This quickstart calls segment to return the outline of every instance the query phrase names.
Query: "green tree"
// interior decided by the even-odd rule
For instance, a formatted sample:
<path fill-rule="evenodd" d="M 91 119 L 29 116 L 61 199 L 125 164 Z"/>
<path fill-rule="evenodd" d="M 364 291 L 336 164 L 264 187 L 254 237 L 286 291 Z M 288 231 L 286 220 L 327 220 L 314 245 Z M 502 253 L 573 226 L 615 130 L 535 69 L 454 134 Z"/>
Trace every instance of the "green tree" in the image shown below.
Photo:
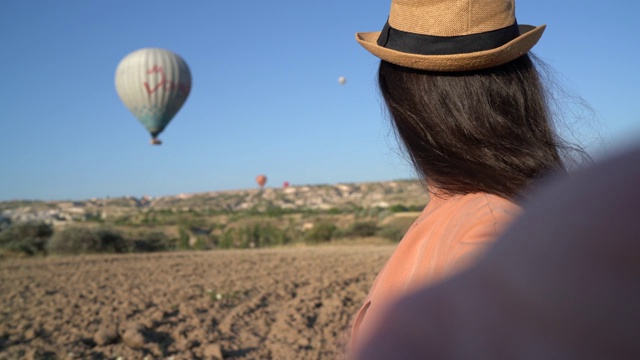
<path fill-rule="evenodd" d="M 327 222 L 319 222 L 314 225 L 305 235 L 305 239 L 307 242 L 314 243 L 329 242 L 333 237 L 336 232 L 337 228 L 333 223 Z"/>
<path fill-rule="evenodd" d="M 53 233 L 52 226 L 43 222 L 27 222 L 23 223 L 14 223 L 0 233 L 0 247 L 10 250 L 10 251 L 23 253 L 27 255 L 46 254 L 46 250 L 47 244 Z"/>
<path fill-rule="evenodd" d="M 53 253 L 60 254 L 76 254 L 99 253 L 119 253 L 126 252 L 128 248 L 124 238 L 120 233 L 107 228 L 93 229 L 82 227 L 68 227 L 55 233 L 48 242 L 48 250 Z"/>

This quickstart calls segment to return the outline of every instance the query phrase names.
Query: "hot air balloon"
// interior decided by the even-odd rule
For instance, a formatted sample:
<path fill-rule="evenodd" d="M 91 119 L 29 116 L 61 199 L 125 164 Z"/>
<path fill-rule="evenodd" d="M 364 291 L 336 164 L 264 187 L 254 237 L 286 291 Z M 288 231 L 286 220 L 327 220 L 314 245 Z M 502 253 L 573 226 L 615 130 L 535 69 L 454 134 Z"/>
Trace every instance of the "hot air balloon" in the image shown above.
<path fill-rule="evenodd" d="M 346 82 L 346 78 L 342 76 L 338 78 L 338 81 L 340 85 L 344 85 Z"/>
<path fill-rule="evenodd" d="M 283 188 L 288 188 L 290 184 L 288 181 L 284 181 L 283 184 Z"/>
<path fill-rule="evenodd" d="M 120 98 L 125 105 L 149 132 L 152 138 L 151 143 L 157 145 L 162 142 L 156 137 L 161 133 L 184 104 L 190 92 L 191 86 L 191 74 L 186 62 L 178 55 L 170 51 L 156 48 L 145 48 L 133 52 L 124 57 L 117 67 L 115 77 L 115 87 Z"/>
<path fill-rule="evenodd" d="M 260 188 L 263 188 L 266 183 L 267 179 L 265 175 L 259 175 L 256 177 L 256 181 Z"/>

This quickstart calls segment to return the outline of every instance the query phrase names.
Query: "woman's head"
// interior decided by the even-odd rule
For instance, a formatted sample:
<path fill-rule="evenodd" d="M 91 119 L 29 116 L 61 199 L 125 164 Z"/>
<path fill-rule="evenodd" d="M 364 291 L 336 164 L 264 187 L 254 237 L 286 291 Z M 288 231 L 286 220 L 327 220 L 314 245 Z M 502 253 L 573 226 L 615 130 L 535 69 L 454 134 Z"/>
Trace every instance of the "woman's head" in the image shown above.
<path fill-rule="evenodd" d="M 430 185 L 445 193 L 454 194 L 480 192 L 487 192 L 512 199 L 530 187 L 531 183 L 551 171 L 565 170 L 559 151 L 562 145 L 554 130 L 548 108 L 545 88 L 530 56 L 524 55 L 508 63 L 487 69 L 468 72 L 435 72 L 411 69 L 381 61 L 378 77 L 380 89 L 397 132 L 417 170 Z"/>
<path fill-rule="evenodd" d="M 547 102 L 547 90 L 528 52 L 542 36 L 545 26 L 520 25 L 515 21 L 515 0 L 391 0 L 390 16 L 381 32 L 356 33 L 356 40 L 370 52 L 382 60 L 379 69 L 379 85 L 399 137 L 404 144 L 417 170 L 431 186 L 450 194 L 486 192 L 513 199 L 531 186 L 531 182 L 552 171 L 565 171 L 561 155 L 565 149 L 555 132 Z"/>

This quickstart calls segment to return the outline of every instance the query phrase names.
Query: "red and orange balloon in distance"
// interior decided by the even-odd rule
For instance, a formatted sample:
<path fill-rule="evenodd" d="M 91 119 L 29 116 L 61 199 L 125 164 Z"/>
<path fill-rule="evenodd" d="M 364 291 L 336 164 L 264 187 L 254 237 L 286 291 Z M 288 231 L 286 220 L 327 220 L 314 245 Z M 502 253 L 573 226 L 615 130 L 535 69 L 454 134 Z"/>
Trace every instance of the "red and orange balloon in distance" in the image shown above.
<path fill-rule="evenodd" d="M 267 179 L 265 175 L 259 175 L 256 177 L 256 181 L 258 185 L 262 188 L 263 188 L 267 181 Z"/>

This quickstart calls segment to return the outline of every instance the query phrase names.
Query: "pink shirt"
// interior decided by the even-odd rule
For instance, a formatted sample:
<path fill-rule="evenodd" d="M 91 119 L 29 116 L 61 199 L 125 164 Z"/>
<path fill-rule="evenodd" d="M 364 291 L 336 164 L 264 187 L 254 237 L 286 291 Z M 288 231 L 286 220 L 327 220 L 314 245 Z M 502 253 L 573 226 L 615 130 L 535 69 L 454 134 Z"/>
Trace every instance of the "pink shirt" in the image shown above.
<path fill-rule="evenodd" d="M 509 200 L 497 196 L 484 193 L 460 195 L 443 198 L 433 195 L 429 203 L 409 229 L 388 261 L 375 280 L 363 305 L 356 317 L 352 329 L 352 350 L 377 325 L 378 318 L 385 307 L 400 296 L 425 285 L 433 283 L 451 275 L 474 259 L 489 242 L 493 241 L 511 219 L 520 212 L 520 208 Z"/>

